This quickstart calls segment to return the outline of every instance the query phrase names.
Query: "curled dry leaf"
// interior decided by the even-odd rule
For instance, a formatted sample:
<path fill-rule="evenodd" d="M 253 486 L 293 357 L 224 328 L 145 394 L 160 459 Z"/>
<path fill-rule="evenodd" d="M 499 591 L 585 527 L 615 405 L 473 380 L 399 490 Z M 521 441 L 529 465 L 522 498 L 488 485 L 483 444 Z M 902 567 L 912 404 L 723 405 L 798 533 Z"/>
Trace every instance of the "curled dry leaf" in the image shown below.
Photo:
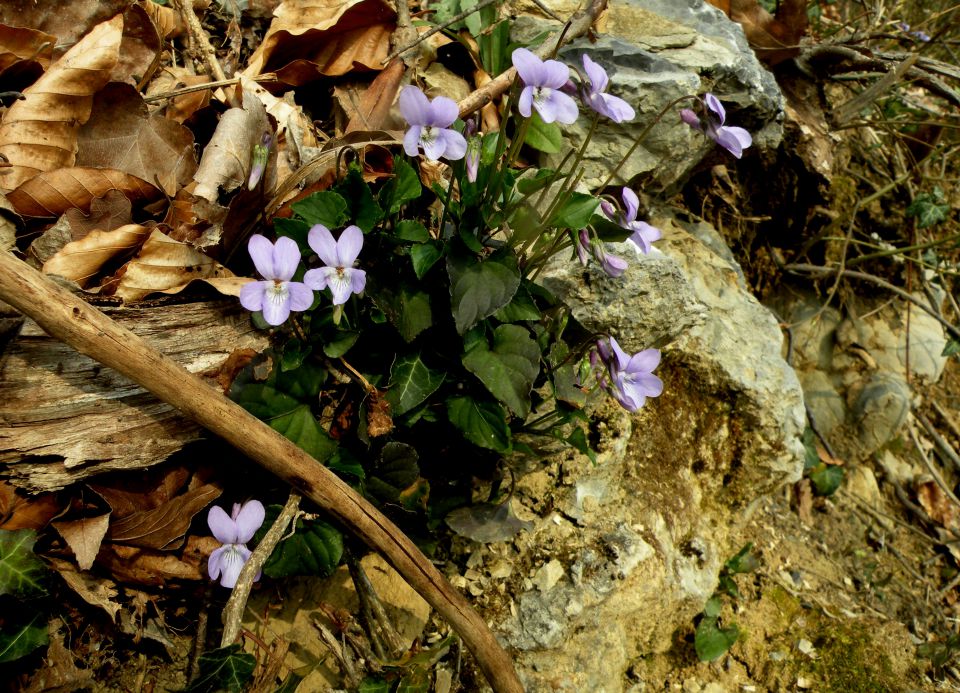
<path fill-rule="evenodd" d="M 146 91 L 148 97 L 160 96 L 187 87 L 197 86 L 212 81 L 209 75 L 196 75 L 185 67 L 167 66 L 149 84 Z M 163 112 L 165 117 L 178 123 L 182 123 L 197 111 L 210 103 L 212 92 L 208 89 L 187 93 L 158 102 L 153 103 L 165 104 Z"/>
<path fill-rule="evenodd" d="M 74 565 L 66 561 L 55 558 L 49 558 L 51 565 L 69 587 L 88 604 L 101 608 L 110 616 L 111 620 L 115 622 L 117 614 L 121 608 L 120 604 L 114 601 L 118 593 L 115 583 L 109 579 L 78 571 Z"/>
<path fill-rule="evenodd" d="M 60 510 L 60 504 L 55 493 L 44 493 L 36 495 L 27 495 L 8 481 L 0 480 L 0 530 L 11 531 L 19 529 L 43 529 Z"/>
<path fill-rule="evenodd" d="M 124 265 L 114 278 L 105 284 L 105 293 L 111 293 L 128 301 L 140 300 L 153 292 L 177 293 L 195 279 L 233 278 L 232 272 L 209 257 L 187 245 L 171 239 L 159 230 L 154 229 L 142 247 L 138 257 Z"/>
<path fill-rule="evenodd" d="M 111 523 L 108 538 L 112 542 L 165 551 L 179 548 L 194 516 L 206 507 L 221 494 L 221 488 L 208 484 L 188 491 L 154 508 L 138 511 Z"/>
<path fill-rule="evenodd" d="M 136 4 L 143 8 L 149 15 L 159 35 L 164 39 L 174 38 L 180 35 L 183 31 L 183 24 L 182 19 L 179 14 L 171 6 L 161 5 L 151 0 L 142 0 Z"/>
<path fill-rule="evenodd" d="M 230 109 L 223 114 L 211 140 L 205 149 L 194 177 L 197 183 L 194 194 L 211 202 L 217 202 L 219 188 L 228 194 L 246 183 L 251 165 L 251 160 L 254 146 L 260 144 L 263 133 L 273 133 L 263 104 L 255 95 L 245 90 L 243 94 L 243 106 Z"/>
<path fill-rule="evenodd" d="M 339 91 L 341 105 L 349 119 L 343 132 L 347 133 L 359 130 L 375 130 L 388 129 L 397 125 L 392 120 L 390 114 L 397 97 L 401 81 L 405 72 L 404 64 L 400 59 L 395 59 L 357 96 L 357 89 L 349 89 L 334 88 L 335 99 Z"/>
<path fill-rule="evenodd" d="M 93 200 L 103 197 L 112 190 L 120 191 L 134 206 L 158 199 L 161 195 L 160 190 L 142 179 L 118 170 L 75 167 L 58 169 L 37 175 L 7 194 L 7 198 L 19 214 L 26 217 L 46 217 L 55 218 L 74 208 L 85 212 L 91 209 Z"/>
<path fill-rule="evenodd" d="M 391 7 L 379 0 L 286 0 L 274 11 L 274 19 L 260 46 L 250 59 L 250 63 L 244 74 L 250 78 L 272 70 L 282 82 L 294 85 L 304 84 L 321 76 L 338 76 L 357 69 L 380 70 L 383 66 L 382 61 L 387 57 L 390 37 L 395 28 L 395 14 Z"/>
<path fill-rule="evenodd" d="M 772 15 L 759 4 L 757 0 L 708 0 L 709 3 L 722 10 L 734 21 L 741 25 L 750 44 L 760 59 L 771 67 L 795 56 L 799 53 L 799 43 L 807 28 L 806 0 L 781 0 L 778 4 L 776 15 Z"/>
<path fill-rule="evenodd" d="M 179 188 L 189 182 L 197 167 L 192 133 L 182 125 L 160 116 L 150 116 L 145 103 L 135 88 L 127 84 L 111 83 L 94 97 L 92 112 L 88 121 L 78 132 L 77 166 L 119 170 L 159 185 L 168 196 L 174 196 Z"/>
<path fill-rule="evenodd" d="M 123 33 L 118 61 L 111 73 L 110 82 L 125 82 L 138 87 L 147 82 L 160 64 L 160 53 L 163 46 L 160 30 L 154 23 L 151 13 L 138 2 L 126 8 L 123 13 Z"/>
<path fill-rule="evenodd" d="M 88 215 L 76 208 L 72 208 L 66 211 L 64 215 L 69 223 L 74 240 L 79 240 L 94 230 L 111 231 L 133 222 L 132 215 L 132 206 L 129 199 L 121 192 L 117 190 L 110 190 L 101 198 L 96 198 L 91 201 Z"/>
<path fill-rule="evenodd" d="M 28 26 L 52 35 L 56 37 L 55 58 L 73 46 L 99 24 L 121 13 L 130 4 L 130 0 L 73 0 L 66 2 L 59 0 L 3 0 L 0 4 L 0 23 L 15 26 Z"/>
<path fill-rule="evenodd" d="M 88 120 L 93 102 L 93 95 L 106 84 L 118 60 L 123 24 L 122 17 L 118 16 L 97 26 L 49 68 L 47 72 L 23 92 L 26 98 L 11 105 L 0 123 L 0 152 L 12 165 L 0 178 L 0 186 L 7 190 L 12 190 L 40 173 L 71 166 L 75 163 L 77 134 L 80 125 Z"/>
<path fill-rule="evenodd" d="M 0 25 L 0 77 L 13 66 L 23 61 L 34 61 L 43 69 L 49 67 L 57 37 L 47 33 L 33 29 L 20 26 L 14 26 Z"/>
<path fill-rule="evenodd" d="M 213 536 L 198 536 L 190 535 L 183 550 L 178 554 L 116 544 L 104 544 L 97 558 L 97 562 L 105 567 L 120 581 L 162 587 L 170 580 L 180 580 L 197 581 L 206 579 L 206 562 L 211 552 L 221 545 Z"/>
<path fill-rule="evenodd" d="M 109 526 L 110 512 L 99 516 L 72 521 L 53 522 L 53 527 L 58 531 L 74 554 L 81 570 L 89 570 L 92 566 L 100 548 Z"/>
<path fill-rule="evenodd" d="M 81 240 L 68 243 L 43 264 L 43 270 L 45 274 L 59 275 L 78 283 L 82 287 L 87 287 L 104 265 L 118 256 L 133 253 L 151 233 L 150 228 L 137 224 L 128 224 L 112 231 L 104 231 L 94 230 Z"/>

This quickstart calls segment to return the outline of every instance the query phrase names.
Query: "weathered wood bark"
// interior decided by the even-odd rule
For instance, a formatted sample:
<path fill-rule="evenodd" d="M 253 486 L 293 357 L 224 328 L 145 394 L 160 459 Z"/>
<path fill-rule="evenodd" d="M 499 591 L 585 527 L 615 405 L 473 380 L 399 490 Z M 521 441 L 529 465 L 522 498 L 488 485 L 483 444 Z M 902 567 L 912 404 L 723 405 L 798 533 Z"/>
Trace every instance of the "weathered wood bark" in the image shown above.
<path fill-rule="evenodd" d="M 0 462 L 16 483 L 34 491 L 52 491 L 105 471 L 139 469 L 160 463 L 189 442 L 206 435 L 201 427 L 168 403 L 163 402 L 130 379 L 48 336 L 33 320 L 26 320 L 17 337 L 9 344 L 0 362 Z M 253 329 L 248 314 L 235 300 L 133 309 L 107 308 L 104 312 L 192 373 L 213 375 L 234 349 L 249 348 L 260 351 L 268 346 L 267 337 Z M 208 384 L 217 387 L 211 377 Z"/>

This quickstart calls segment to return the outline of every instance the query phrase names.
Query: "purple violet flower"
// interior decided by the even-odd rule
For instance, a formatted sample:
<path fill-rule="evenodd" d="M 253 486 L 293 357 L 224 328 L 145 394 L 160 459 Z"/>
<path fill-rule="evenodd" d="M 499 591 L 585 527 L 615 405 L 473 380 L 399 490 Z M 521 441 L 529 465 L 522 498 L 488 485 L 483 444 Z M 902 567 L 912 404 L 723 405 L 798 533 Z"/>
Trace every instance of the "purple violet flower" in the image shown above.
<path fill-rule="evenodd" d="M 629 264 L 624 259 L 607 251 L 604 243 L 599 238 L 592 238 L 588 229 L 583 229 L 577 234 L 576 253 L 581 264 L 586 267 L 591 255 L 601 266 L 602 270 L 610 277 L 618 277 L 622 275 Z"/>
<path fill-rule="evenodd" d="M 300 262 L 301 254 L 296 242 L 287 237 L 278 238 L 275 245 L 262 235 L 254 234 L 248 242 L 248 250 L 258 272 L 265 280 L 250 282 L 242 286 L 239 297 L 241 304 L 250 311 L 262 311 L 264 320 L 270 325 L 277 326 L 286 321 L 292 311 L 303 311 L 309 308 L 313 301 L 313 293 L 304 283 L 290 281 L 294 275 Z"/>
<path fill-rule="evenodd" d="M 605 93 L 609 78 L 604 68 L 590 58 L 587 54 L 583 54 L 582 59 L 587 80 L 583 85 L 581 93 L 582 99 L 591 109 L 617 123 L 632 120 L 635 116 L 635 111 L 627 102 L 618 97 Z"/>
<path fill-rule="evenodd" d="M 570 78 L 570 67 L 556 60 L 543 61 L 528 49 L 518 48 L 512 52 L 512 61 L 524 84 L 518 103 L 519 112 L 525 117 L 530 117 L 533 109 L 537 111 L 545 123 L 559 122 L 565 124 L 572 124 L 577 120 L 578 112 L 576 102 L 562 90 Z"/>
<path fill-rule="evenodd" d="M 329 229 L 321 224 L 316 224 L 308 231 L 308 243 L 326 266 L 306 271 L 303 283 L 316 290 L 330 288 L 334 306 L 345 304 L 352 293 L 360 293 L 364 290 L 366 278 L 365 271 L 353 267 L 363 245 L 363 234 L 359 227 L 352 225 L 344 229 L 339 239 L 335 241 Z"/>
<path fill-rule="evenodd" d="M 614 337 L 610 336 L 607 340 L 598 340 L 595 353 L 591 354 L 591 359 L 597 371 L 598 383 L 623 407 L 633 413 L 644 405 L 647 397 L 657 397 L 663 392 L 663 384 L 661 379 L 651 373 L 660 363 L 661 355 L 658 349 L 649 349 L 641 351 L 631 356 L 622 350 Z"/>
<path fill-rule="evenodd" d="M 207 522 L 212 534 L 223 545 L 211 553 L 208 562 L 208 572 L 211 579 L 215 580 L 220 576 L 220 585 L 232 589 L 236 584 L 240 571 L 252 553 L 246 546 L 263 523 L 265 516 L 264 506 L 258 500 L 252 500 L 242 504 L 234 504 L 230 517 L 220 506 L 213 506 L 208 513 Z M 259 572 L 254 580 L 260 578 Z"/>
<path fill-rule="evenodd" d="M 627 240 L 633 243 L 638 250 L 645 254 L 649 254 L 653 243 L 662 237 L 661 231 L 648 223 L 636 219 L 639 207 L 639 199 L 635 192 L 625 186 L 622 190 L 622 197 L 625 207 L 624 211 L 618 215 L 613 204 L 606 200 L 601 201 L 601 208 L 608 217 L 623 228 L 634 232 Z"/>
<path fill-rule="evenodd" d="M 468 145 L 463 135 L 449 128 L 459 116 L 458 105 L 451 99 L 440 96 L 430 101 L 420 89 L 409 84 L 400 92 L 399 105 L 401 113 L 411 127 L 404 136 L 404 150 L 411 157 L 417 156 L 421 147 L 428 160 L 435 161 L 442 157 L 452 160 L 458 160 L 464 157 Z"/>
<path fill-rule="evenodd" d="M 467 140 L 467 148 L 465 158 L 465 163 L 467 178 L 470 183 L 476 182 L 482 150 L 482 136 L 477 131 L 475 118 L 471 118 L 466 122 L 465 133 Z"/>
<path fill-rule="evenodd" d="M 714 95 L 706 93 L 703 100 L 703 114 L 699 115 L 690 109 L 681 109 L 680 118 L 691 127 L 702 132 L 726 149 L 738 159 L 742 157 L 742 150 L 752 146 L 752 137 L 745 129 L 734 126 L 725 126 L 725 111 L 721 103 Z"/>

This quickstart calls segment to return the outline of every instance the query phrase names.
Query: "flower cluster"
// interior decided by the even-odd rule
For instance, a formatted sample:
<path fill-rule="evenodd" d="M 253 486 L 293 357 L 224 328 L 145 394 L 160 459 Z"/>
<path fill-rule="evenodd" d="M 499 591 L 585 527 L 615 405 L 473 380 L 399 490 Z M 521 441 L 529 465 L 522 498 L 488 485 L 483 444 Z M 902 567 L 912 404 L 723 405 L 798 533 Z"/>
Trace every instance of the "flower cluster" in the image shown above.
<path fill-rule="evenodd" d="M 249 282 L 240 289 L 240 302 L 249 311 L 262 311 L 265 322 L 272 326 L 279 326 L 288 319 L 291 311 L 304 311 L 310 308 L 314 300 L 313 292 L 330 288 L 334 306 L 343 305 L 353 293 L 359 294 L 364 290 L 366 281 L 365 271 L 353 267 L 363 246 L 363 233 L 357 226 L 348 226 L 336 241 L 332 234 L 323 224 L 316 224 L 308 232 L 308 243 L 325 266 L 309 270 L 304 274 L 302 282 L 292 281 L 300 265 L 301 254 L 296 242 L 284 236 L 272 243 L 262 235 L 256 234 L 249 239 L 248 250 L 257 270 L 264 280 Z"/>
<path fill-rule="evenodd" d="M 662 380 L 651 372 L 659 365 L 661 355 L 658 349 L 647 349 L 632 355 L 627 354 L 619 345 L 613 336 L 597 341 L 591 357 L 599 384 L 622 406 L 630 412 L 635 412 L 644 405 L 647 397 L 656 397 L 662 393 L 663 385 Z"/>
<path fill-rule="evenodd" d="M 246 546 L 266 519 L 264 506 L 258 500 L 252 500 L 242 504 L 234 504 L 230 516 L 221 507 L 215 506 L 209 510 L 207 520 L 210 532 L 223 545 L 211 553 L 208 562 L 208 572 L 211 579 L 216 580 L 219 576 L 221 585 L 231 589 L 235 586 L 241 570 L 252 553 Z M 259 572 L 255 580 L 260 578 Z"/>
<path fill-rule="evenodd" d="M 701 131 L 710 138 L 737 158 L 741 158 L 743 149 L 750 147 L 752 143 L 752 137 L 745 129 L 738 127 L 725 125 L 726 111 L 720 102 L 713 94 L 707 93 L 703 98 L 699 113 L 689 109 L 682 109 L 680 113 L 681 119 L 692 128 Z"/>

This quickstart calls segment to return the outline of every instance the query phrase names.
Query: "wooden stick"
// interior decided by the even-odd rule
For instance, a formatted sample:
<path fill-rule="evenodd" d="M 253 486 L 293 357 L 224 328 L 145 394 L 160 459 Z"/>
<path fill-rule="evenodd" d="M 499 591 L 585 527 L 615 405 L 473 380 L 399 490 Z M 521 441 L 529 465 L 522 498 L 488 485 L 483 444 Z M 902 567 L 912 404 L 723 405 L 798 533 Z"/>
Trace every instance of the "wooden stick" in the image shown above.
<path fill-rule="evenodd" d="M 24 313 L 54 337 L 128 377 L 225 440 L 324 509 L 385 558 L 421 596 L 451 624 L 475 656 L 491 687 L 498 693 L 524 693 L 510 658 L 487 626 L 462 595 L 453 588 L 416 546 L 391 522 L 336 475 L 290 441 L 140 338 L 9 253 L 0 251 L 0 298 Z"/>

